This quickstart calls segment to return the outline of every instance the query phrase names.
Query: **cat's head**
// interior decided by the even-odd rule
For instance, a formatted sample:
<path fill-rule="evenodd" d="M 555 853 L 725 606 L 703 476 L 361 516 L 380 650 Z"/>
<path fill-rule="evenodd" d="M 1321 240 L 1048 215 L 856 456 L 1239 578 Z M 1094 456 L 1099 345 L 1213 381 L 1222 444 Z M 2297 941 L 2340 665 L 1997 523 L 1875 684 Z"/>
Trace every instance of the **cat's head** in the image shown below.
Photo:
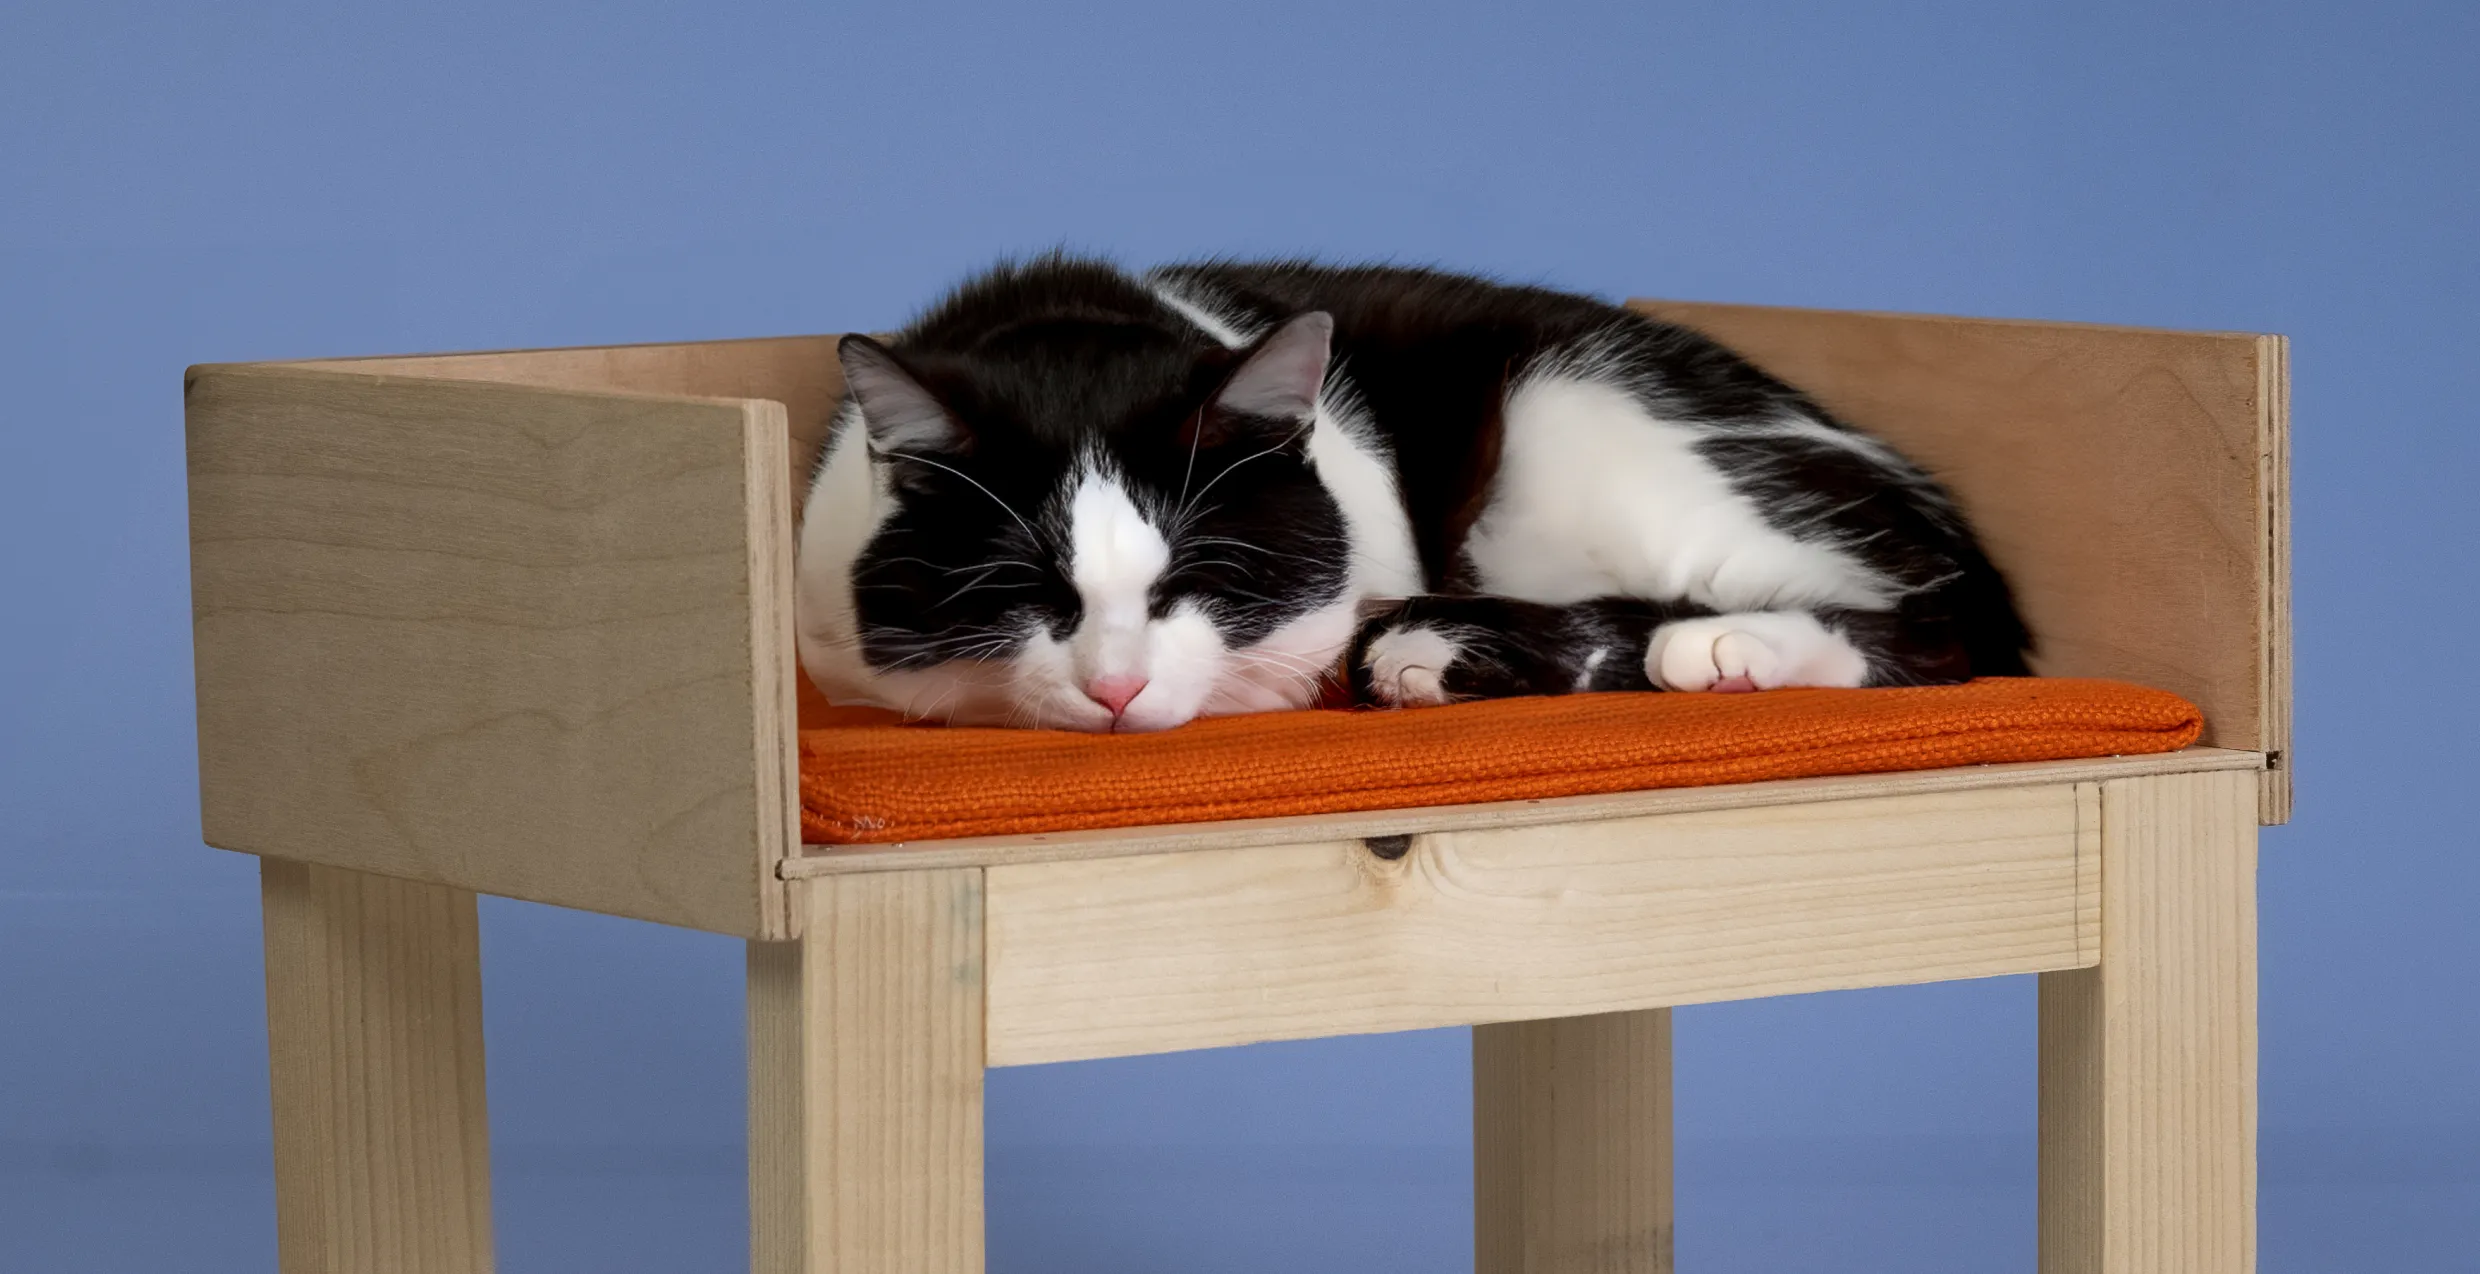
<path fill-rule="evenodd" d="M 801 633 L 804 661 L 830 697 L 878 702 L 920 717 L 975 724 L 1128 731 L 1164 729 L 1201 716 L 1308 705 L 1354 628 L 1347 526 L 1309 458 L 1332 329 L 1324 313 L 1292 318 L 1246 349 L 1224 349 L 1177 327 L 1106 315 L 1017 323 L 976 343 L 968 354 L 909 351 L 850 336 L 839 347 L 849 394 L 804 526 Z"/>

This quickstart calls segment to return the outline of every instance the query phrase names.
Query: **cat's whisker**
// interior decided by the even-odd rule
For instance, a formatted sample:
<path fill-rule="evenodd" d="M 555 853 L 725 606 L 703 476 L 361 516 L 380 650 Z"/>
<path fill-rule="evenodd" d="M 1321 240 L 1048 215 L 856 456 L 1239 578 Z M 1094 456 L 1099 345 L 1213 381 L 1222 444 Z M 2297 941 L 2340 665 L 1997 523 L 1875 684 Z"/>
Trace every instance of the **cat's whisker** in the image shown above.
<path fill-rule="evenodd" d="M 999 590 L 1010 590 L 1037 587 L 1038 583 L 1033 581 L 984 585 L 978 579 L 961 588 L 940 602 L 942 606 L 976 589 Z M 912 586 L 895 581 L 854 585 L 855 590 L 909 590 Z"/>
<path fill-rule="evenodd" d="M 1232 652 L 1233 657 L 1252 664 L 1286 666 L 1309 673 L 1322 674 L 1325 670 L 1325 665 L 1313 662 L 1305 657 L 1285 652 L 1244 649 Z"/>
<path fill-rule="evenodd" d="M 1191 445 L 1184 470 L 1180 497 L 1174 508 L 1184 507 L 1187 503 L 1189 486 L 1193 475 L 1195 462 L 1203 434 L 1203 414 L 1205 409 L 1201 406 L 1190 421 Z"/>
<path fill-rule="evenodd" d="M 974 578 L 936 604 L 943 607 L 972 592 L 981 587 L 1000 591 L 1036 587 L 1035 583 L 1030 581 L 1026 582 L 985 586 L 983 582 L 1000 568 L 994 566 Z"/>
<path fill-rule="evenodd" d="M 1011 567 L 1034 570 L 1040 569 L 1035 563 L 1015 558 L 996 558 L 961 566 L 945 567 L 916 556 L 873 558 L 873 564 L 883 565 L 907 563 L 917 564 L 951 576 L 977 570 L 993 570 Z"/>
<path fill-rule="evenodd" d="M 1225 477 L 1242 465 L 1263 457 L 1280 453 L 1290 446 L 1298 437 L 1301 430 L 1281 442 L 1233 462 L 1225 467 L 1198 492 L 1194 499 L 1199 502 Z"/>
<path fill-rule="evenodd" d="M 921 720 L 931 719 L 937 716 L 940 709 L 962 692 L 966 684 L 962 679 L 949 687 L 948 691 L 915 718 Z"/>
<path fill-rule="evenodd" d="M 1031 525 L 1011 506 L 982 483 L 960 470 L 917 453 L 906 453 L 905 460 L 927 464 L 959 477 L 987 496 L 1013 519 L 1031 541 L 1038 545 L 1042 541 Z"/>

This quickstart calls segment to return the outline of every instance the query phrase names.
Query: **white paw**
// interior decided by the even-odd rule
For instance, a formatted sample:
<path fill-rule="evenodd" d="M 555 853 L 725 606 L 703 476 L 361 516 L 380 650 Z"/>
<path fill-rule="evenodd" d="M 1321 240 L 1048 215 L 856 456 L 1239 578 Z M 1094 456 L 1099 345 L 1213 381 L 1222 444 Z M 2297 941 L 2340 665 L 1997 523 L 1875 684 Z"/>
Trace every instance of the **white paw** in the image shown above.
<path fill-rule="evenodd" d="M 1363 660 L 1369 670 L 1373 695 L 1379 702 L 1396 707 L 1436 706 L 1450 701 L 1443 687 L 1443 675 L 1461 654 L 1461 645 L 1448 635 L 1426 625 L 1388 630 L 1370 643 Z"/>
<path fill-rule="evenodd" d="M 1644 661 L 1648 679 L 1663 690 L 1702 691 L 1717 689 L 1769 689 L 1793 686 L 1857 687 L 1867 679 L 1867 659 L 1845 639 L 1805 612 L 1748 612 L 1670 622 L 1655 630 Z"/>

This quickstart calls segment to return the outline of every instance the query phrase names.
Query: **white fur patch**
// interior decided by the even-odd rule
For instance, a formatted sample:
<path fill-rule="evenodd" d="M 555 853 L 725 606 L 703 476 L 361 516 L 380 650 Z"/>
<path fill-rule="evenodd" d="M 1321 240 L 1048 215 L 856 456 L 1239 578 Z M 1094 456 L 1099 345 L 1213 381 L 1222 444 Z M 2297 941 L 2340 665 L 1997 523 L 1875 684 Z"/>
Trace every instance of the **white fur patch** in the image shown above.
<path fill-rule="evenodd" d="M 1623 389 L 1586 376 L 1560 371 L 1527 379 L 1510 394 L 1505 407 L 1502 457 L 1487 511 L 1473 528 L 1465 548 L 1483 591 L 1553 605 L 1612 595 L 1687 599 L 1724 611 L 1767 610 L 1825 604 L 1877 609 L 1894 599 L 1893 586 L 1850 555 L 1826 544 L 1800 541 L 1776 529 L 1695 449 L 1696 429 L 1649 414 Z"/>
<path fill-rule="evenodd" d="M 1069 678 L 1077 688 L 1103 678 L 1139 677 L 1148 683 L 1121 713 L 1130 724 L 1162 718 L 1166 707 L 1191 697 L 1192 665 L 1218 656 L 1223 643 L 1203 617 L 1169 616 L 1158 622 L 1150 616 L 1150 592 L 1170 563 L 1170 546 L 1116 477 L 1087 467 L 1068 498 L 1069 556 L 1064 566 L 1082 601 L 1082 616 L 1067 642 L 1071 663 Z M 1194 714 L 1194 703 L 1187 703 L 1180 721 Z"/>
<path fill-rule="evenodd" d="M 1228 652 L 1219 680 L 1197 715 L 1229 715 L 1300 708 L 1314 705 L 1323 693 L 1326 678 L 1337 670 L 1341 654 L 1359 628 L 1358 608 L 1349 595 L 1296 617 L 1254 643 Z"/>
<path fill-rule="evenodd" d="M 875 675 L 863 657 L 852 589 L 852 569 L 864 547 L 897 506 L 872 462 L 858 408 L 848 402 L 831 427 L 829 443 L 805 500 L 796 571 L 796 644 L 802 665 L 817 687 L 833 701 L 870 701 Z"/>
<path fill-rule="evenodd" d="M 1885 443 L 1871 436 L 1803 416 L 1795 414 L 1780 416 L 1760 425 L 1742 425 L 1730 429 L 1730 437 L 1771 437 L 1792 438 L 1853 453 L 1869 463 L 1893 473 L 1908 474 L 1914 471 L 1909 463 Z"/>
<path fill-rule="evenodd" d="M 1573 687 L 1574 691 L 1581 693 L 1590 691 L 1597 670 L 1607 659 L 1610 652 L 1608 647 L 1597 647 L 1588 654 L 1583 662 Z"/>
<path fill-rule="evenodd" d="M 1359 399 L 1331 382 L 1320 400 L 1308 448 L 1310 461 L 1342 514 L 1350 546 L 1348 591 L 1357 598 L 1402 599 L 1425 591 L 1420 560 L 1392 461 L 1380 443 Z"/>
<path fill-rule="evenodd" d="M 1462 654 L 1462 644 L 1450 633 L 1430 625 L 1422 624 L 1388 630 L 1372 641 L 1365 655 L 1373 696 L 1392 707 L 1434 706 L 1448 702 L 1449 697 L 1443 686 L 1443 675 Z"/>
<path fill-rule="evenodd" d="M 1252 342 L 1263 331 L 1260 327 L 1237 317 L 1218 312 L 1209 305 L 1181 292 L 1160 278 L 1148 278 L 1148 287 L 1163 305 L 1181 315 L 1226 349 L 1237 349 Z"/>
<path fill-rule="evenodd" d="M 1114 630 L 1140 628 L 1146 623 L 1149 592 L 1170 562 L 1170 548 L 1159 529 L 1144 515 L 1118 479 L 1088 469 L 1081 476 L 1069 500 L 1069 541 L 1068 574 L 1083 601 L 1088 626 Z M 1131 671 L 1113 654 L 1096 652 L 1106 666 L 1097 669 L 1097 676 Z"/>
<path fill-rule="evenodd" d="M 1868 677 L 1867 659 L 1841 635 L 1804 611 L 1730 614 L 1675 621 L 1658 627 L 1649 642 L 1645 665 L 1648 678 L 1664 690 L 1703 691 L 1728 678 L 1747 677 L 1758 690 L 1788 687 L 1857 687 Z"/>

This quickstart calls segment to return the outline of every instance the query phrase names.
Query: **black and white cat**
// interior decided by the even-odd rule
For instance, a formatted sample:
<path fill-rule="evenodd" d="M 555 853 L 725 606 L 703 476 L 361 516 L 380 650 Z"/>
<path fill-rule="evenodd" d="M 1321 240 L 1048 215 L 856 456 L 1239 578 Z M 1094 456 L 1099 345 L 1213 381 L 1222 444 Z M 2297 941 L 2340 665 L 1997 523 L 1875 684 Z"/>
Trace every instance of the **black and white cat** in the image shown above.
<path fill-rule="evenodd" d="M 958 723 L 1121 731 L 1167 729 L 1200 716 L 1307 707 L 1341 676 L 1362 702 L 1409 707 L 1477 697 L 1616 689 L 1692 691 L 1933 683 L 2024 671 L 2029 636 L 1998 573 L 1948 496 L 1920 468 L 1707 338 L 1589 298 L 1417 269 L 1207 262 L 1132 275 L 1106 263 L 1055 256 L 999 267 L 966 283 L 887 343 L 850 336 L 839 347 L 847 388 L 806 503 L 799 551 L 798 641 L 806 671 L 828 697 Z"/>

